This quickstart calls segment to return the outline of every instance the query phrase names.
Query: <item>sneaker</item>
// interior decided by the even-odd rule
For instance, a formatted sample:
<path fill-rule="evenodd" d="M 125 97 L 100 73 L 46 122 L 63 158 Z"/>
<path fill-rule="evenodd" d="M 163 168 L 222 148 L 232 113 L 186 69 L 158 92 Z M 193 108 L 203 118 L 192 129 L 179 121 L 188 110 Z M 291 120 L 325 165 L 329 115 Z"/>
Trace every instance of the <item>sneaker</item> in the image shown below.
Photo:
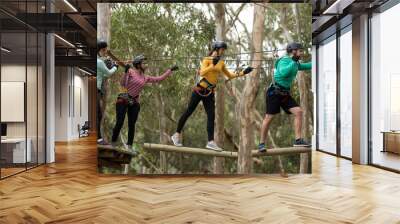
<path fill-rule="evenodd" d="M 293 145 L 295 147 L 312 147 L 310 146 L 312 145 L 307 142 L 302 138 L 298 139 L 296 139 Z"/>
<path fill-rule="evenodd" d="M 209 149 L 210 149 L 221 152 L 222 151 L 224 151 L 219 147 L 218 147 L 216 143 L 213 141 L 211 141 L 207 143 L 206 148 Z"/>
<path fill-rule="evenodd" d="M 109 143 L 108 143 L 103 139 L 99 139 L 97 142 L 98 145 L 109 145 Z M 99 142 L 99 140 L 100 140 L 100 141 Z"/>
<path fill-rule="evenodd" d="M 258 152 L 262 153 L 266 152 L 266 147 L 265 143 L 260 143 L 258 146 Z"/>
<path fill-rule="evenodd" d="M 175 134 L 171 136 L 171 139 L 174 145 L 179 147 L 183 146 L 179 135 L 176 133 Z"/>

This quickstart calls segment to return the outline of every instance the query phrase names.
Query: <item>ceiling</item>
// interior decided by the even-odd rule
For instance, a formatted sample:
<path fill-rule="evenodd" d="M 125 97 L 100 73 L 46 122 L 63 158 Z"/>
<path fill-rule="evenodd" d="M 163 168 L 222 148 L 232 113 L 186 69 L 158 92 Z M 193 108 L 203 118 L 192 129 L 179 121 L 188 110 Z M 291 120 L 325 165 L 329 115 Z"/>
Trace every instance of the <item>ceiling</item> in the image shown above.
<path fill-rule="evenodd" d="M 97 24 L 96 5 L 96 1 L 88 0 L 47 0 L 47 5 L 45 0 L 0 0 L 0 26 L 2 33 L 2 46 L 13 50 L 7 54 L 9 60 L 25 60 L 25 56 L 35 56 L 38 50 L 37 45 L 30 44 L 31 39 L 39 33 L 49 32 L 57 34 L 55 42 L 56 66 L 59 65 L 79 66 L 95 74 L 96 47 L 97 35 L 96 28 Z M 28 34 L 31 32 L 36 34 L 34 35 Z M 24 42 L 27 41 L 28 45 Z"/>
<path fill-rule="evenodd" d="M 331 35 L 332 32 L 336 32 L 337 27 L 345 26 L 351 23 L 353 17 L 357 17 L 361 14 L 366 13 L 370 10 L 373 10 L 389 0 L 312 0 L 312 5 L 313 9 L 312 14 L 312 31 L 313 43 L 319 42 L 319 39 L 323 39 L 327 36 Z"/>

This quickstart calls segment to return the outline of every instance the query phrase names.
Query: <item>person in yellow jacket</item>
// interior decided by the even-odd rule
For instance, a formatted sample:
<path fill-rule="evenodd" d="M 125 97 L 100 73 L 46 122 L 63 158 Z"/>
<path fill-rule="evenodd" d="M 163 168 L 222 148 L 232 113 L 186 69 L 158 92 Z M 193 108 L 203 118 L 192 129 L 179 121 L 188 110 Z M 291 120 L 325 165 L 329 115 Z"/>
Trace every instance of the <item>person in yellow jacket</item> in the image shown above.
<path fill-rule="evenodd" d="M 224 52 L 227 48 L 227 44 L 222 41 L 217 41 L 212 44 L 212 49 L 208 57 L 205 57 L 202 62 L 199 74 L 201 78 L 200 80 L 194 88 L 187 108 L 180 118 L 178 124 L 175 134 L 170 137 L 175 146 L 182 146 L 181 132 L 187 120 L 195 110 L 201 100 L 207 114 L 207 125 L 208 141 L 206 148 L 218 151 L 223 151 L 214 141 L 214 131 L 215 109 L 215 97 L 214 95 L 219 75 L 223 74 L 229 79 L 231 79 L 246 75 L 251 72 L 253 68 L 249 67 L 238 73 L 233 73 L 227 70 L 224 62 L 221 57 L 223 56 Z"/>

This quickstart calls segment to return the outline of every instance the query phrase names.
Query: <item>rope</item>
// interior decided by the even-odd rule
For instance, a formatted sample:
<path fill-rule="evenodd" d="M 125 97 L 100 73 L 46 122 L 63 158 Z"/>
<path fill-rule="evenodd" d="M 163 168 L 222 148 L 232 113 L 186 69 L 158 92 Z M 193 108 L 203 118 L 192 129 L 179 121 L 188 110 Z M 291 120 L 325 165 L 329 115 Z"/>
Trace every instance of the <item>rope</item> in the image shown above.
<path fill-rule="evenodd" d="M 248 62 L 255 61 L 270 61 L 274 60 L 270 58 L 267 58 L 263 59 L 257 59 L 259 60 L 253 59 L 240 59 L 240 61 L 250 61 Z M 175 58 L 168 58 L 164 59 L 148 59 L 145 61 L 169 61 L 178 60 Z M 194 60 L 200 60 L 204 58 L 205 57 L 200 57 L 198 58 L 185 58 L 189 61 Z M 238 60 L 236 59 L 222 59 L 223 61 L 228 62 L 235 62 Z"/>
<path fill-rule="evenodd" d="M 147 57 L 147 61 L 162 61 L 184 59 L 201 59 L 205 57 L 200 56 L 175 56 L 177 57 L 171 56 L 161 56 L 159 57 Z M 255 51 L 244 52 L 227 54 L 224 54 L 224 56 L 229 56 L 248 55 L 256 53 L 265 53 L 265 54 L 269 53 L 273 53 L 279 51 L 286 51 L 286 49 L 275 49 L 271 50 Z M 247 60 L 245 59 L 241 59 L 241 61 Z M 235 60 L 237 59 L 233 59 L 231 60 Z"/>

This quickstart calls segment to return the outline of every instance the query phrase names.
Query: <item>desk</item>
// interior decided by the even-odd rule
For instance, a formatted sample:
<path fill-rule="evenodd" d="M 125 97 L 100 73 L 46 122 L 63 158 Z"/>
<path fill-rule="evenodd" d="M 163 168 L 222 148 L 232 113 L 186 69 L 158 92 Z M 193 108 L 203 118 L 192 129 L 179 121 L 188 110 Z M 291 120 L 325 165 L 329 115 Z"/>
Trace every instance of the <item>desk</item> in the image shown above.
<path fill-rule="evenodd" d="M 396 131 L 397 132 L 388 131 L 384 132 L 380 132 L 383 133 L 383 152 L 390 152 L 398 154 L 400 154 L 400 132 Z"/>
<path fill-rule="evenodd" d="M 4 139 L 1 139 L 1 159 L 5 160 L 5 163 L 12 163 L 16 164 L 21 163 L 31 162 L 31 145 L 32 143 L 30 138 L 26 139 L 26 141 L 25 142 L 25 138 L 8 138 Z M 26 142 L 28 143 L 25 152 L 25 148 Z"/>

